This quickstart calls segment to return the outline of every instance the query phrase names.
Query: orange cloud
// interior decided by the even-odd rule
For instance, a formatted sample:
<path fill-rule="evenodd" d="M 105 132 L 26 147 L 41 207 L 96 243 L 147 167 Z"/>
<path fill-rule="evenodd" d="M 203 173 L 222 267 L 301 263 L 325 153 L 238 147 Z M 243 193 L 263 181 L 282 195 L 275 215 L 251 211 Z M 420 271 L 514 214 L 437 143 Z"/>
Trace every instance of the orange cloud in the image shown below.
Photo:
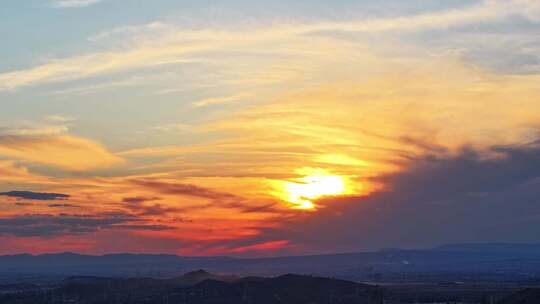
<path fill-rule="evenodd" d="M 32 173 L 25 167 L 16 164 L 16 162 L 11 160 L 0 160 L 0 182 L 8 183 L 35 184 L 47 184 L 54 183 L 48 177 Z"/>
<path fill-rule="evenodd" d="M 267 253 L 270 251 L 275 251 L 281 249 L 282 249 L 287 246 L 290 245 L 290 242 L 286 240 L 280 240 L 276 241 L 272 241 L 260 243 L 252 245 L 236 247 L 229 250 L 230 253 L 241 253 L 263 251 Z"/>
<path fill-rule="evenodd" d="M 0 135 L 0 155 L 10 158 L 26 162 L 39 164 L 56 167 L 69 170 L 82 171 L 107 167 L 121 163 L 122 159 L 108 151 L 104 146 L 91 140 L 69 135 Z"/>

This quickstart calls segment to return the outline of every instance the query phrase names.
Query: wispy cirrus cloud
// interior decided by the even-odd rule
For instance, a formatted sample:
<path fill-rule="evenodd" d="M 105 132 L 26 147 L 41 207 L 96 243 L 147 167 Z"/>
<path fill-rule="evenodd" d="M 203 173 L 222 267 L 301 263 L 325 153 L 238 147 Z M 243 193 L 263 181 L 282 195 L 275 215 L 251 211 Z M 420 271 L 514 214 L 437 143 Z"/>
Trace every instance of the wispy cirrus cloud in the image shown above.
<path fill-rule="evenodd" d="M 105 0 L 60 0 L 53 2 L 51 5 L 56 8 L 77 8 L 86 7 L 97 4 L 104 1 Z"/>
<path fill-rule="evenodd" d="M 0 73 L 0 90 L 15 90 L 23 87 L 46 83 L 69 81 L 95 76 L 169 64 L 180 64 L 203 58 L 205 62 L 214 64 L 224 60 L 231 60 L 229 56 L 216 56 L 242 51 L 262 55 L 273 54 L 283 56 L 293 56 L 301 54 L 313 56 L 318 49 L 337 49 L 331 46 L 338 40 L 333 39 L 324 41 L 319 37 L 319 42 L 325 45 L 317 46 L 314 36 L 325 36 L 329 39 L 329 35 L 312 35 L 333 32 L 365 32 L 418 31 L 434 29 L 442 29 L 480 23 L 501 21 L 513 16 L 519 16 L 535 21 L 540 15 L 540 10 L 536 1 L 515 0 L 511 1 L 485 1 L 478 4 L 459 9 L 408 16 L 389 18 L 378 18 L 359 21 L 343 22 L 325 22 L 283 25 L 270 28 L 261 28 L 217 30 L 211 28 L 186 30 L 177 26 L 166 26 L 159 22 L 155 22 L 143 27 L 152 29 L 151 35 L 141 37 L 126 47 L 54 60 L 31 68 Z M 64 5 L 84 4 L 89 1 L 81 1 L 69 0 Z M 123 28 L 120 32 L 137 33 L 132 26 L 127 29 Z M 254 81 L 254 75 L 247 75 L 246 80 Z M 299 48 L 305 39 L 306 48 Z M 268 62 L 274 55 L 264 61 Z M 348 45 L 342 42 L 344 48 Z"/>
<path fill-rule="evenodd" d="M 204 107 L 214 105 L 224 104 L 241 101 L 242 100 L 247 98 L 251 95 L 244 93 L 240 94 L 222 97 L 218 97 L 203 99 L 193 103 L 194 107 Z"/>

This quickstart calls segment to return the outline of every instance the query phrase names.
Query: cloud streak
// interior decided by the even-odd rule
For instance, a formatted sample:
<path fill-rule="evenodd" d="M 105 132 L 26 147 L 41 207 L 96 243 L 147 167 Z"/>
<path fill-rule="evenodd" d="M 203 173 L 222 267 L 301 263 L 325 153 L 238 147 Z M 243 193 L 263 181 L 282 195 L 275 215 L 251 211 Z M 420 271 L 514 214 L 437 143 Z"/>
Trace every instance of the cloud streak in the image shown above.
<path fill-rule="evenodd" d="M 91 6 L 97 4 L 101 2 L 103 2 L 103 0 L 59 0 L 53 3 L 52 2 L 52 6 L 58 8 L 79 8 Z"/>
<path fill-rule="evenodd" d="M 170 229 L 170 227 L 159 225 L 146 225 L 137 223 L 137 219 L 128 215 L 120 214 L 88 215 L 74 215 L 62 214 L 58 215 L 40 214 L 30 214 L 10 217 L 0 217 L 0 235 L 9 235 L 21 237 L 50 237 L 66 235 L 83 235 L 96 232 L 102 230 L 142 230 L 157 231 Z"/>
<path fill-rule="evenodd" d="M 221 192 L 206 188 L 194 185 L 189 184 L 171 183 L 162 181 L 148 180 L 133 180 L 132 183 L 136 185 L 151 189 L 157 192 L 171 195 L 190 196 L 209 199 L 216 200 L 223 200 L 238 199 L 238 197 L 232 194 L 228 193 Z"/>
<path fill-rule="evenodd" d="M 203 99 L 192 104 L 196 107 L 204 107 L 213 105 L 217 105 L 230 103 L 240 101 L 250 96 L 247 94 L 238 94 L 236 95 L 228 96 L 224 97 L 220 97 Z"/>
<path fill-rule="evenodd" d="M 70 195 L 58 193 L 45 193 L 41 192 L 23 191 L 11 191 L 9 192 L 4 192 L 0 193 L 0 196 L 5 196 L 23 199 L 34 200 L 45 200 L 43 201 L 52 200 L 64 200 L 69 199 Z"/>

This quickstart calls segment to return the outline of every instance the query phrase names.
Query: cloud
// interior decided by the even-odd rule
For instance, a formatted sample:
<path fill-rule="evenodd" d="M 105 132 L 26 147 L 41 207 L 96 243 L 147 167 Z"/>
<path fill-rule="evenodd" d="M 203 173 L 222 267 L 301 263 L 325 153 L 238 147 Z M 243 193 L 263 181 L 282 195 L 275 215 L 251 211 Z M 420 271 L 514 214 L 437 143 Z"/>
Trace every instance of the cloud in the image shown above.
<path fill-rule="evenodd" d="M 0 235 L 9 235 L 21 237 L 50 237 L 66 235 L 83 235 L 96 232 L 103 230 L 139 230 L 158 231 L 171 229 L 170 227 L 162 225 L 153 225 L 141 224 L 135 223 L 139 220 L 129 215 L 121 214 L 74 215 L 64 214 L 59 215 L 39 214 L 29 214 L 9 217 L 0 217 Z"/>
<path fill-rule="evenodd" d="M 136 185 L 141 186 L 155 191 L 159 193 L 173 195 L 190 196 L 203 198 L 215 200 L 222 200 L 239 199 L 239 197 L 229 193 L 221 192 L 206 188 L 194 185 L 189 184 L 171 183 L 162 181 L 148 180 L 131 180 Z"/>
<path fill-rule="evenodd" d="M 244 204 L 235 206 L 229 206 L 239 208 L 241 212 L 246 213 L 283 213 L 283 209 L 279 207 L 277 203 L 269 203 L 267 204 L 257 205 L 253 206 Z"/>
<path fill-rule="evenodd" d="M 57 135 L 68 132 L 68 127 L 64 125 L 44 125 L 37 127 L 29 127 L 7 128 L 0 128 L 0 136 L 48 136 Z"/>
<path fill-rule="evenodd" d="M 144 224 L 140 225 L 121 225 L 115 226 L 112 228 L 117 229 L 129 230 L 148 231 L 162 231 L 175 229 L 174 227 L 163 225 L 147 225 Z"/>
<path fill-rule="evenodd" d="M 172 132 L 184 132 L 193 131 L 195 126 L 191 125 L 182 123 L 169 123 L 171 124 L 156 125 L 158 126 L 151 127 L 151 130 L 165 133 Z"/>
<path fill-rule="evenodd" d="M 274 240 L 276 241 L 271 241 L 249 245 L 244 246 L 225 248 L 220 249 L 231 254 L 254 255 L 258 255 L 262 252 L 263 254 L 268 255 L 278 252 L 291 245 L 288 240 Z"/>
<path fill-rule="evenodd" d="M 11 160 L 0 160 L 0 182 L 4 182 L 26 184 L 47 184 L 54 183 L 47 177 L 32 173 L 25 167 L 22 166 Z"/>
<path fill-rule="evenodd" d="M 484 0 L 477 4 L 458 9 L 452 9 L 415 15 L 389 18 L 376 18 L 355 22 L 337 23 L 324 23 L 307 26 L 302 29 L 303 32 L 332 31 L 371 32 L 398 31 L 444 29 L 488 22 L 494 22 L 501 21 L 512 16 L 516 16 L 531 17 L 530 9 L 535 9 L 539 6 L 532 1 L 526 0 Z"/>
<path fill-rule="evenodd" d="M 112 166 L 122 162 L 121 158 L 113 154 L 100 144 L 91 140 L 64 134 L 58 134 L 58 130 L 54 129 L 53 131 L 40 129 L 36 130 L 18 131 L 15 133 L 0 133 L 0 155 L 14 159 L 23 161 L 57 167 L 64 169 L 80 171 L 88 170 Z"/>
<path fill-rule="evenodd" d="M 0 196 L 5 196 L 31 200 L 64 200 L 68 199 L 71 195 L 56 193 L 45 193 L 26 191 L 12 191 L 8 192 L 4 192 L 0 193 Z"/>
<path fill-rule="evenodd" d="M 48 121 L 54 123 L 58 123 L 65 124 L 74 122 L 76 120 L 73 118 L 60 115 L 49 115 L 45 117 L 46 121 Z"/>
<path fill-rule="evenodd" d="M 139 196 L 135 197 L 126 197 L 122 199 L 122 202 L 128 203 L 132 203 L 137 204 L 150 201 L 160 200 L 162 198 L 156 197 L 146 197 Z"/>
<path fill-rule="evenodd" d="M 157 216 L 162 217 L 171 214 L 176 215 L 181 214 L 186 210 L 185 208 L 171 207 L 164 206 L 160 204 L 146 205 L 136 204 L 138 205 L 130 205 L 126 207 L 133 212 L 138 216 Z"/>
<path fill-rule="evenodd" d="M 109 38 L 116 38 L 114 39 L 124 38 L 136 35 L 142 33 L 150 33 L 158 35 L 161 34 L 165 30 L 170 30 L 170 26 L 164 22 L 155 21 L 142 25 L 123 26 L 103 31 L 99 33 L 88 38 L 89 41 L 94 42 Z"/>
<path fill-rule="evenodd" d="M 28 206 L 32 206 L 35 204 L 28 202 L 19 201 L 15 202 L 16 207 L 17 206 L 24 207 Z"/>
<path fill-rule="evenodd" d="M 204 107 L 214 105 L 224 104 L 239 101 L 244 99 L 250 96 L 249 94 L 244 93 L 240 94 L 223 97 L 209 98 L 198 101 L 192 104 L 196 107 Z"/>
<path fill-rule="evenodd" d="M 540 207 L 538 199 L 540 192 L 540 146 L 536 143 L 523 145 L 493 146 L 485 152 L 465 146 L 457 153 L 444 155 L 434 154 L 429 151 L 420 156 L 412 156 L 411 160 L 402 171 L 384 175 L 375 179 L 385 185 L 382 189 L 365 197 L 334 198 L 318 202 L 327 207 L 314 214 L 301 218 L 285 220 L 279 228 L 263 229 L 255 240 L 261 241 L 284 238 L 296 244 L 302 244 L 314 252 L 332 248 L 337 251 L 370 250 L 389 247 L 427 247 L 445 243 L 462 242 L 537 242 L 537 232 L 530 228 L 540 224 Z"/>
<path fill-rule="evenodd" d="M 78 8 L 90 6 L 101 2 L 104 0 L 58 0 L 52 4 L 53 7 L 60 8 Z"/>
<path fill-rule="evenodd" d="M 183 55 L 199 50 L 207 49 L 208 47 L 204 45 L 174 45 L 169 48 L 160 47 L 157 45 L 152 46 L 136 48 L 130 50 L 124 50 L 121 52 L 106 52 L 83 55 L 65 59 L 62 59 L 26 70 L 14 71 L 0 74 L 0 91 L 13 90 L 22 87 L 43 83 L 74 80 L 92 76 L 108 74 L 133 69 L 163 65 L 167 63 L 180 63 Z"/>
<path fill-rule="evenodd" d="M 398 161 L 427 151 L 443 155 L 457 151 L 467 142 L 479 150 L 495 145 L 519 143 L 534 134 L 540 114 L 537 110 L 538 78 L 493 75 L 480 70 L 439 60 L 428 63 L 424 61 L 419 68 L 411 69 L 407 65 L 392 72 L 374 73 L 368 79 L 324 85 L 308 90 L 298 90 L 274 99 L 270 102 L 249 107 L 199 128 L 203 131 L 222 135 L 217 140 L 199 144 L 143 148 L 119 153 L 122 157 L 152 159 L 157 163 L 156 168 L 180 168 L 177 175 L 186 176 L 236 178 L 235 182 L 241 184 L 247 181 L 246 177 L 264 178 L 268 180 L 294 178 L 296 169 L 300 166 L 328 168 L 337 175 L 351 176 L 362 189 L 370 191 L 370 182 L 365 178 L 399 169 Z M 509 98 L 518 105 L 514 107 L 508 103 Z M 486 119 L 478 119 L 479 112 Z M 244 189 L 255 189 L 251 184 Z M 272 190 L 260 189 L 267 193 Z"/>
<path fill-rule="evenodd" d="M 516 0 L 512 1 L 487 1 L 459 9 L 408 16 L 389 18 L 380 18 L 349 22 L 322 22 L 310 24 L 292 24 L 265 29 L 258 27 L 248 29 L 222 30 L 207 29 L 187 30 L 177 26 L 165 26 L 159 22 L 143 25 L 142 29 L 151 29 L 148 35 L 135 40 L 129 46 L 114 50 L 86 54 L 52 61 L 32 68 L 13 71 L 0 74 L 0 90 L 15 90 L 22 87 L 54 82 L 67 81 L 149 67 L 178 64 L 199 61 L 209 64 L 231 60 L 231 51 L 246 52 L 265 55 L 265 61 L 271 61 L 276 56 L 268 56 L 269 50 L 283 59 L 285 54 L 292 57 L 301 54 L 313 56 L 320 49 L 327 49 L 339 40 L 329 38 L 324 45 L 319 45 L 323 35 L 317 39 L 312 35 L 338 31 L 347 32 L 368 32 L 411 31 L 435 29 L 444 29 L 479 23 L 504 20 L 512 16 L 521 16 L 534 20 L 537 5 L 532 1 Z M 295 65 L 275 66 L 278 80 L 283 81 L 284 74 L 291 73 L 299 77 L 305 76 L 305 71 L 294 71 Z M 61 1 L 66 7 L 90 3 L 95 1 L 72 1 Z M 258 69 L 266 69 L 264 81 L 273 81 L 270 72 L 266 66 Z M 139 33 L 132 27 L 124 28 L 113 32 Z M 261 77 L 245 76 L 244 81 L 259 81 Z M 304 49 L 298 49 L 303 40 L 311 46 Z M 341 41 L 343 49 L 351 44 Z M 333 52 L 338 52 L 338 48 L 332 48 Z M 227 56 L 215 56 L 220 53 Z"/>
<path fill-rule="evenodd" d="M 51 182 L 28 171 L 55 168 L 74 171 L 109 168 L 130 158 L 130 166 L 102 172 L 116 177 L 78 177 L 69 173 L 53 179 L 56 187 L 12 186 L 6 189 L 54 189 L 59 192 L 76 193 L 77 211 L 114 207 L 130 212 L 134 220 L 86 230 L 142 228 L 151 232 L 166 229 L 145 220 L 157 218 L 174 226 L 173 217 L 188 215 L 195 223 L 177 223 L 186 229 L 174 237 L 195 244 L 185 250 L 196 250 L 198 241 L 216 250 L 231 252 L 236 246 L 247 251 L 268 245 L 306 244 L 315 250 L 333 248 L 335 244 L 346 251 L 392 245 L 407 240 L 420 244 L 433 242 L 437 230 L 443 239 L 453 237 L 438 223 L 430 223 L 430 218 L 453 228 L 443 215 L 452 218 L 454 210 L 444 207 L 463 198 L 478 218 L 483 214 L 474 203 L 498 199 L 491 189 L 474 184 L 486 177 L 474 170 L 480 164 L 496 165 L 517 156 L 518 146 L 511 153 L 501 150 L 503 144 L 514 144 L 528 137 L 532 125 L 538 121 L 538 77 L 493 74 L 461 60 L 472 56 L 475 62 L 487 63 L 486 58 L 463 51 L 456 55 L 442 48 L 410 47 L 401 43 L 421 35 L 447 38 L 447 31 L 469 32 L 470 28 L 490 28 L 497 22 L 503 27 L 517 19 L 524 23 L 534 22 L 533 1 L 487 1 L 456 9 L 415 15 L 330 22 L 297 22 L 269 27 L 188 28 L 158 22 L 139 27 L 123 27 L 91 37 L 93 47 L 106 47 L 104 43 L 118 43 L 108 49 L 49 61 L 29 68 L 0 74 L 0 90 L 16 90 L 29 86 L 91 78 L 75 87 L 53 86 L 57 91 L 48 97 L 87 95 L 110 87 L 124 92 L 127 86 L 162 89 L 162 93 L 186 94 L 190 97 L 158 96 L 173 101 L 195 101 L 195 108 L 221 104 L 246 108 L 229 114 L 212 108 L 192 110 L 204 116 L 189 117 L 186 124 L 164 124 L 151 129 L 141 124 L 140 137 L 127 140 L 151 146 L 115 154 L 97 141 L 69 134 L 70 117 L 48 116 L 46 126 L 0 130 L 0 156 L 10 160 L 0 162 L 0 182 Z M 329 199 L 319 202 L 323 207 L 312 215 L 291 211 L 274 193 L 281 190 L 270 182 L 296 179 L 298 166 L 321 167 L 351 179 L 359 187 L 355 197 Z M 521 44 L 522 53 L 508 70 L 534 71 L 535 46 Z M 46 218 L 37 226 L 68 233 L 74 226 L 66 226 L 64 218 Z M 470 50 L 483 43 L 473 37 L 451 47 Z M 467 172 L 455 175 L 446 164 L 456 166 L 468 157 Z M 499 42 L 501 48 L 514 47 L 521 36 Z M 518 196 L 514 190 L 506 194 L 498 192 L 512 202 Z M 452 219 L 464 227 L 475 228 L 464 219 Z M 62 211 L 35 204 L 34 208 L 51 212 Z M 148 176 L 120 176 L 128 170 Z M 516 221 L 534 221 L 534 213 L 529 218 L 516 216 Z M 499 56 L 490 56 L 494 66 L 503 61 Z M 474 179 L 459 186 L 456 181 L 466 181 L 469 173 Z M 68 204 L 50 204 L 51 208 L 63 208 Z M 163 233 L 146 233 L 158 240 Z M 531 186 L 523 185 L 524 193 L 531 193 Z M 155 147 L 168 140 L 171 146 Z M 416 231 L 419 222 L 427 231 Z M 500 181 L 500 185 L 513 184 L 511 180 Z M 409 232 L 401 241 L 400 230 Z M 233 103 L 248 98 L 251 103 Z M 189 81 L 178 81 L 184 73 Z M 215 96 L 197 100 L 193 96 Z M 465 219 L 469 213 L 457 209 Z M 249 240 L 233 245 L 235 239 Z M 289 243 L 271 243 L 291 239 Z M 108 75 L 106 80 L 93 77 Z"/>
<path fill-rule="evenodd" d="M 53 208 L 75 208 L 79 207 L 79 206 L 71 204 L 49 204 L 48 207 Z"/>

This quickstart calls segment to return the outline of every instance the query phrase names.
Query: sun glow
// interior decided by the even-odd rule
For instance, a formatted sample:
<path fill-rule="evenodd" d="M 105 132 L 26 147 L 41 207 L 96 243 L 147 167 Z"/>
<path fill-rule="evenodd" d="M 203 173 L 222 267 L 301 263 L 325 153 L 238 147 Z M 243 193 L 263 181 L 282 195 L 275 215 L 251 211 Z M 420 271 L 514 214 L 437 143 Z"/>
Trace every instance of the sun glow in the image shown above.
<path fill-rule="evenodd" d="M 318 169 L 306 168 L 298 171 L 299 173 L 307 175 L 304 177 L 285 182 L 284 187 L 284 199 L 293 205 L 293 208 L 300 209 L 315 209 L 316 207 L 313 201 L 314 200 L 322 197 L 339 195 L 347 193 L 347 181 L 346 177 L 331 174 L 327 171 L 323 169 Z"/>

